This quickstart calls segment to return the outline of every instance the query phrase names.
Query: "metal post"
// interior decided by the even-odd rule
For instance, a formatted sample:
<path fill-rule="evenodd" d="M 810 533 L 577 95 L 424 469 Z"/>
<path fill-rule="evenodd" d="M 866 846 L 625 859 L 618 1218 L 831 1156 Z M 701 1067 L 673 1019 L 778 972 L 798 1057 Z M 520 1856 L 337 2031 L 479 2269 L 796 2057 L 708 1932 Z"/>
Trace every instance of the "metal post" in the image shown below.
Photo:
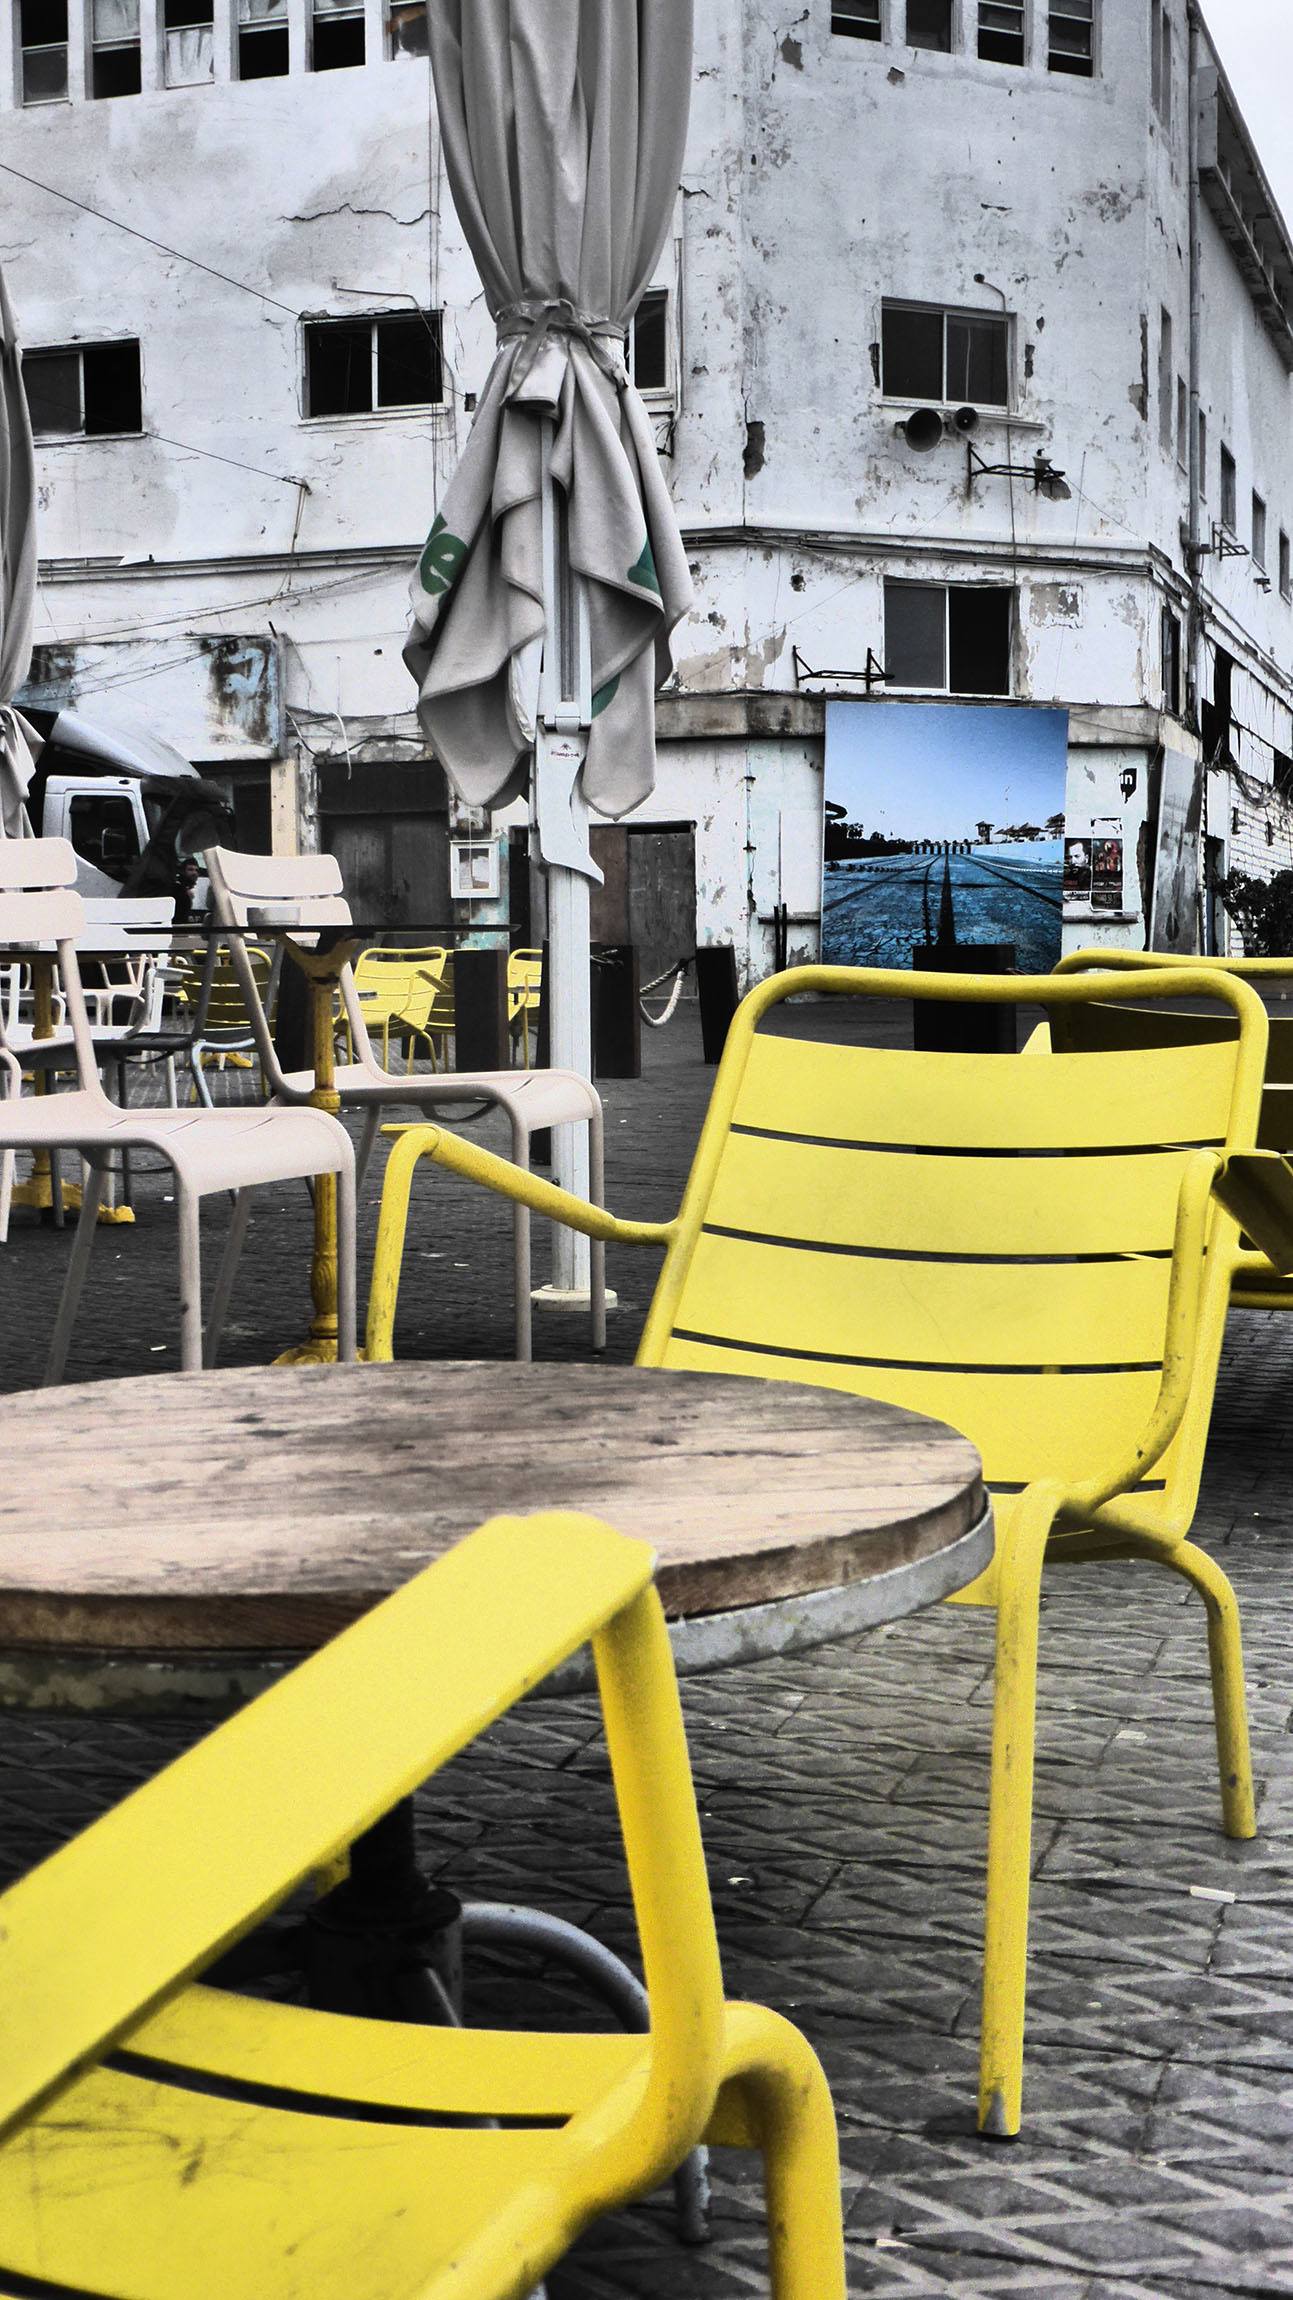
<path fill-rule="evenodd" d="M 585 590 L 570 565 L 565 495 L 551 475 L 554 423 L 545 418 L 542 427 L 542 513 L 546 623 L 534 765 L 534 817 L 548 880 L 548 1011 L 552 1067 L 570 1069 L 592 1080 L 589 881 L 602 881 L 588 846 L 589 812 L 580 781 L 592 713 L 590 640 Z M 563 1306 L 587 1302 L 590 1289 L 589 1240 L 557 1225 L 553 1231 L 552 1285 L 536 1298 Z M 554 1176 L 560 1186 L 586 1199 L 590 1185 L 587 1129 L 565 1126 L 553 1130 Z"/>

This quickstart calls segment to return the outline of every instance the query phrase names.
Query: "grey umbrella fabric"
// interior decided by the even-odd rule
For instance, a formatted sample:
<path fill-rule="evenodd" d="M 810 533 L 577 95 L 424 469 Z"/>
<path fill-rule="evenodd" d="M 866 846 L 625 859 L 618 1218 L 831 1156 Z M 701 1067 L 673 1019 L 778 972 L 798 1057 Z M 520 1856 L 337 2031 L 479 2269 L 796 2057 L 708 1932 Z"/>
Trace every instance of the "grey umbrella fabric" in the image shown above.
<path fill-rule="evenodd" d="M 521 789 L 535 735 L 538 640 L 544 630 L 540 417 L 555 419 L 552 473 L 568 499 L 570 567 L 585 580 L 591 639 L 593 714 L 582 781 L 587 799 L 604 814 L 622 815 L 654 787 L 654 687 L 670 670 L 669 635 L 692 600 L 686 560 L 647 413 L 624 368 L 625 331 L 666 241 L 681 174 L 691 72 L 693 0 L 429 0 L 430 51 L 447 176 L 499 335 L 498 349 L 463 456 L 446 492 L 411 586 L 413 621 L 403 656 L 419 685 L 419 719 L 426 737 L 466 802 L 498 805 Z"/>
<path fill-rule="evenodd" d="M 31 424 L 21 377 L 21 362 L 16 326 L 4 282 L 0 277 L 0 832 L 11 837 L 24 831 L 23 804 L 33 765 L 22 725 L 12 707 L 13 693 L 25 682 L 30 662 L 36 583 L 36 540 L 34 510 L 34 463 Z"/>

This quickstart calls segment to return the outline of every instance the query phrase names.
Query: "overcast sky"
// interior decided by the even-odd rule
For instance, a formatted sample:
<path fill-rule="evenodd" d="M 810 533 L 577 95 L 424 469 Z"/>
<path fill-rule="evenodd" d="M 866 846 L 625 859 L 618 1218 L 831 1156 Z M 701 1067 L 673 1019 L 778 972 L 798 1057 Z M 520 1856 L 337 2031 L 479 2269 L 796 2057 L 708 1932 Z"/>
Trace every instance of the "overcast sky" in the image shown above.
<path fill-rule="evenodd" d="M 1293 140 L 1290 136 L 1290 107 L 1293 90 L 1293 0 L 1204 0 L 1204 10 L 1211 34 L 1236 93 L 1287 224 L 1293 229 Z"/>

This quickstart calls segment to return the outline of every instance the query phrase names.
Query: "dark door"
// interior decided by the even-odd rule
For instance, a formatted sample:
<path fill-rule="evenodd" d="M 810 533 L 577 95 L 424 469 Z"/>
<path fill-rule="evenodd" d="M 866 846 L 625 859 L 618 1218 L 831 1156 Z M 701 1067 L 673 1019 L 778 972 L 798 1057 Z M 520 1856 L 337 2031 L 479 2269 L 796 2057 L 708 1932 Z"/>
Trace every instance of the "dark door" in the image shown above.
<path fill-rule="evenodd" d="M 446 931 L 451 924 L 447 791 L 442 770 L 431 762 L 408 764 L 380 763 L 357 766 L 348 774 L 342 763 L 326 761 L 320 774 L 320 831 L 323 848 L 337 857 L 354 917 L 363 924 Z"/>
<path fill-rule="evenodd" d="M 628 938 L 638 951 L 640 979 L 645 986 L 680 959 L 691 957 L 697 942 L 695 854 L 695 825 L 688 823 L 636 827 L 627 825 Z M 694 995 L 694 974 L 687 975 L 683 995 Z"/>

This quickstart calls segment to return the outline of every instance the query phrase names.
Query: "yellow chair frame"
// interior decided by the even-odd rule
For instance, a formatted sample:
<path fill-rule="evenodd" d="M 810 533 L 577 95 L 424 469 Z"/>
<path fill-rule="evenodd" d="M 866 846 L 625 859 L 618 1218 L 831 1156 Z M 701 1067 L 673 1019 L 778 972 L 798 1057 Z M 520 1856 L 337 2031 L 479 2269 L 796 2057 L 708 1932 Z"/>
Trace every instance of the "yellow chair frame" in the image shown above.
<path fill-rule="evenodd" d="M 507 971 L 508 1017 L 513 1043 L 521 1042 L 523 1067 L 530 1067 L 530 1016 L 538 1015 L 541 1003 L 543 955 L 541 949 L 518 948 L 509 953 Z"/>
<path fill-rule="evenodd" d="M 702 2137 L 763 2152 L 773 2287 L 778 2300 L 845 2300 L 838 2156 L 830 2095 L 817 2058 L 791 2025 L 762 2008 L 726 2002 L 671 1651 L 647 1548 L 584 1516 L 494 1519 L 0 1897 L 0 2296 L 41 2285 L 162 2300 L 516 2300 L 524 2300 L 591 2220 L 655 2188 Z M 194 1986 L 194 1975 L 303 1883 L 336 1864 L 357 1836 L 591 1637 L 652 2014 L 649 2035 L 601 2037 L 424 2028 L 316 2013 Z"/>
<path fill-rule="evenodd" d="M 1202 965 L 1258 988 L 1283 982 L 1293 1003 L 1293 958 L 1195 959 L 1175 954 L 1127 951 L 1095 946 L 1067 955 L 1056 972 L 1169 970 Z M 1083 1044 L 1141 1046 L 1166 1037 L 1174 1043 L 1200 1043 L 1233 1033 L 1233 1024 L 1221 1016 L 1177 1013 L 1147 1014 L 1140 1008 L 1094 1007 L 1083 1012 Z M 1268 1015 L 1269 1034 L 1257 1144 L 1264 1150 L 1293 1154 L 1293 1005 L 1288 1015 Z M 1275 1266 L 1266 1253 L 1245 1248 L 1239 1255 L 1230 1299 L 1234 1308 L 1293 1309 L 1293 1276 Z"/>
<path fill-rule="evenodd" d="M 638 1350 L 638 1364 L 818 1382 L 930 1413 L 965 1431 L 982 1451 L 999 1527 L 995 1565 L 965 1598 L 998 1607 L 979 2107 L 981 2128 L 1006 2137 L 1020 2128 L 1039 1593 L 1044 1558 L 1150 1558 L 1185 1576 L 1206 1602 L 1225 1830 L 1237 1838 L 1256 1833 L 1237 1606 L 1222 1571 L 1189 1541 L 1237 1243 L 1238 1225 L 1212 1190 L 1228 1156 L 1252 1149 L 1268 1035 L 1264 1008 L 1247 985 L 1199 968 L 1122 984 L 1078 974 L 1002 979 L 806 967 L 774 977 L 747 996 L 733 1022 L 679 1214 L 669 1223 L 624 1223 L 436 1127 L 400 1132 L 387 1165 L 369 1310 L 368 1357 L 389 1360 L 411 1176 L 423 1156 L 606 1242 L 664 1247 L 665 1259 Z M 799 995 L 1038 1004 L 1052 1014 L 1102 1001 L 1214 997 L 1233 1013 L 1233 1035 L 1211 1044 L 1048 1057 L 940 1054 L 812 1043 L 759 1030 L 770 1010 Z"/>
<path fill-rule="evenodd" d="M 354 987 L 371 1037 L 380 1030 L 382 1068 L 390 1070 L 390 1037 L 393 1028 L 410 1039 L 405 1071 L 412 1071 L 415 1041 L 423 1041 L 435 1068 L 443 1055 L 445 1034 L 453 1021 L 433 1020 L 436 1004 L 443 999 L 452 954 L 447 946 L 369 946 L 354 961 Z M 348 1061 L 354 1054 L 350 1024 L 343 1007 L 339 1017 Z"/>

